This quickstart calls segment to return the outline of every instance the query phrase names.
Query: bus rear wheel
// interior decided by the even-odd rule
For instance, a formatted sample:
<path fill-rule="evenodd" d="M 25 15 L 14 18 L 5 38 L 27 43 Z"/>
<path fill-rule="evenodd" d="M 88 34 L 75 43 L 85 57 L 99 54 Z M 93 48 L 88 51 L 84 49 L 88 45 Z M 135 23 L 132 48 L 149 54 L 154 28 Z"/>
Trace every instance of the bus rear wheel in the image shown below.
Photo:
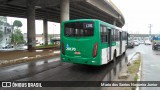
<path fill-rule="evenodd" d="M 116 51 L 114 51 L 113 60 L 115 63 L 116 61 Z"/>
<path fill-rule="evenodd" d="M 126 45 L 125 50 L 123 54 L 125 55 L 127 50 L 127 46 Z"/>
<path fill-rule="evenodd" d="M 155 47 L 153 45 L 152 50 L 155 50 Z"/>

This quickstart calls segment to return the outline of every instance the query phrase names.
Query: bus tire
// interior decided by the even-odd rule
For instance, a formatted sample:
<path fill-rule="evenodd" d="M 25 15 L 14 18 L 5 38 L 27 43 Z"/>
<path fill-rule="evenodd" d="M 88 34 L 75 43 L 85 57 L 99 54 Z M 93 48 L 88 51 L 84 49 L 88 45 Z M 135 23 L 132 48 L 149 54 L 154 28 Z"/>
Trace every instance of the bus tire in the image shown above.
<path fill-rule="evenodd" d="M 125 52 L 124 50 L 123 55 L 127 54 L 126 53 L 127 47 L 125 47 Z"/>
<path fill-rule="evenodd" d="M 152 50 L 155 50 L 155 47 L 153 45 Z"/>
<path fill-rule="evenodd" d="M 116 62 L 116 54 L 117 54 L 116 50 L 114 50 L 113 61 Z"/>

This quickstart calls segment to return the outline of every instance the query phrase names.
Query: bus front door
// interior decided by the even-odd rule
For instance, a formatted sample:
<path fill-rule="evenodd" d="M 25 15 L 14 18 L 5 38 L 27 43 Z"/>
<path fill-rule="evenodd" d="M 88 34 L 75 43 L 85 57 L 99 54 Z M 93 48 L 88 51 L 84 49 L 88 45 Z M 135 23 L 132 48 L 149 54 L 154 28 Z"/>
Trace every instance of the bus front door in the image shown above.
<path fill-rule="evenodd" d="M 120 50 L 119 55 L 123 54 L 122 53 L 122 32 L 119 32 L 120 36 L 120 47 L 119 50 L 120 48 L 119 52 Z"/>

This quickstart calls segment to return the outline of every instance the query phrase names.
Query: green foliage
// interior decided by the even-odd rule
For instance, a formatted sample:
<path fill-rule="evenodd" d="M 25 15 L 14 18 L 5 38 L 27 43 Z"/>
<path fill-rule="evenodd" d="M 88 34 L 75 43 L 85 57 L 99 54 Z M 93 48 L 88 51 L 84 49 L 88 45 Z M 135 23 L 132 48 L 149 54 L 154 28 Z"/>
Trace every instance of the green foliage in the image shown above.
<path fill-rule="evenodd" d="M 50 39 L 51 40 L 54 36 L 49 34 L 48 36 Z"/>
<path fill-rule="evenodd" d="M 3 37 L 3 31 L 0 31 L 0 38 Z"/>
<path fill-rule="evenodd" d="M 52 40 L 54 36 L 50 34 L 51 35 L 48 35 L 49 38 L 51 43 L 53 44 L 53 40 Z"/>
<path fill-rule="evenodd" d="M 140 60 L 136 60 L 132 63 L 134 64 L 128 67 L 128 69 L 129 73 L 134 74 L 132 73 L 137 73 L 139 69 L 140 64 Z"/>
<path fill-rule="evenodd" d="M 23 26 L 21 21 L 17 20 L 16 19 L 13 23 L 13 27 L 16 27 L 18 30 L 18 28 Z"/>
<path fill-rule="evenodd" d="M 14 32 L 12 34 L 11 38 L 11 42 L 17 45 L 18 44 L 25 42 L 24 41 L 23 35 L 20 29 L 18 28 L 21 27 L 22 27 L 22 22 L 18 20 L 15 20 L 13 23 Z M 15 27 L 16 27 L 16 28 L 15 29 Z"/>
<path fill-rule="evenodd" d="M 138 75 L 136 74 L 135 78 L 134 76 L 134 81 L 137 81 L 138 79 Z"/>
<path fill-rule="evenodd" d="M 24 40 L 22 32 L 18 29 L 16 30 L 15 31 L 12 35 L 11 38 L 11 42 L 15 44 L 19 44 L 24 42 Z"/>
<path fill-rule="evenodd" d="M 136 87 L 132 87 L 132 90 L 136 90 Z"/>
<path fill-rule="evenodd" d="M 51 44 L 47 45 L 44 45 L 36 46 L 36 48 L 48 48 L 59 47 L 59 45 Z"/>
<path fill-rule="evenodd" d="M 4 24 L 3 23 L 0 19 L 0 25 Z"/>

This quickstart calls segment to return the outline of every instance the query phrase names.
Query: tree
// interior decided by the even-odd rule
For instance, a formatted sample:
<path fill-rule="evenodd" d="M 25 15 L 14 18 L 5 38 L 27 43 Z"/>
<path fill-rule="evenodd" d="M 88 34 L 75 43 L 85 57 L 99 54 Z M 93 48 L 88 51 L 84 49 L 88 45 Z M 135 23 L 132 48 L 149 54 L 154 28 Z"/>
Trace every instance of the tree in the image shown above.
<path fill-rule="evenodd" d="M 50 43 L 54 44 L 53 43 L 55 42 L 53 41 L 54 35 L 49 34 L 48 36 L 50 41 Z"/>
<path fill-rule="evenodd" d="M 3 36 L 3 31 L 0 31 L 0 38 L 4 37 Z"/>
<path fill-rule="evenodd" d="M 18 28 L 23 26 L 21 21 L 17 20 L 16 19 L 13 23 L 13 27 L 16 27 L 16 29 L 20 29 Z"/>
<path fill-rule="evenodd" d="M 16 20 L 13 22 L 13 26 L 14 32 L 12 34 L 11 38 L 11 42 L 16 45 L 17 45 L 24 42 L 23 34 L 22 33 L 20 29 L 18 28 L 21 27 L 22 27 L 22 22 L 18 20 Z"/>
<path fill-rule="evenodd" d="M 49 34 L 48 36 L 50 40 L 54 37 L 53 35 Z"/>
<path fill-rule="evenodd" d="M 16 45 L 17 45 L 24 42 L 24 40 L 22 32 L 21 33 L 20 29 L 16 29 L 14 33 L 12 34 L 11 38 L 11 42 L 15 44 Z"/>

